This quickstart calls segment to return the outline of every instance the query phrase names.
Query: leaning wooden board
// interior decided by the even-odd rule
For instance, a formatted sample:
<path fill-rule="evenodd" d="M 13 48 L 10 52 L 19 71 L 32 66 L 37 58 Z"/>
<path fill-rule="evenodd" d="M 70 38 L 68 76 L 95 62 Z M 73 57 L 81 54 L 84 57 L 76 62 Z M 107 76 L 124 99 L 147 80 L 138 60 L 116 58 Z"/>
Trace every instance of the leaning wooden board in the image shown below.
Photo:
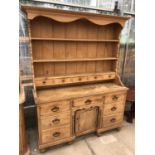
<path fill-rule="evenodd" d="M 19 91 L 19 155 L 30 155 L 30 151 L 29 147 L 27 143 L 25 124 L 24 117 L 24 106 L 25 98 L 24 89 L 21 83 L 20 82 Z"/>
<path fill-rule="evenodd" d="M 39 138 L 39 148 L 42 152 L 46 148 L 55 145 L 71 141 L 78 136 L 93 132 L 97 132 L 99 134 L 104 131 L 121 127 L 122 122 L 127 91 L 128 90 L 122 83 L 117 73 L 117 66 L 119 59 L 119 35 L 128 17 L 120 17 L 109 15 L 69 11 L 54 9 L 40 7 L 22 6 L 23 9 L 27 14 L 29 26 L 29 35 L 31 43 L 32 68 L 33 72 L 34 92 L 35 102 L 37 106 Z"/>

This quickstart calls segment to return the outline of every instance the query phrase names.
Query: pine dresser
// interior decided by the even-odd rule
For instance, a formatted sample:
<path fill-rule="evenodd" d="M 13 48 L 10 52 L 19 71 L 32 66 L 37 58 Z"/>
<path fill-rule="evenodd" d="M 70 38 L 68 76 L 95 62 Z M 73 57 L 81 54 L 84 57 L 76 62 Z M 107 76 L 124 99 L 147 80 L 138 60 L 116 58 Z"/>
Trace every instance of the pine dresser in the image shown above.
<path fill-rule="evenodd" d="M 77 137 L 88 133 L 95 132 L 99 135 L 103 132 L 114 128 L 118 129 L 121 127 L 123 119 L 126 96 L 128 88 L 123 85 L 119 77 L 117 69 L 119 58 L 119 39 L 120 33 L 125 23 L 130 17 L 121 17 L 109 15 L 72 11 L 68 11 L 41 7 L 27 6 L 22 6 L 23 10 L 27 13 L 29 28 L 29 37 L 31 42 L 32 68 L 33 72 L 34 94 L 35 102 L 37 106 L 38 126 L 39 140 L 38 145 L 41 152 L 45 151 L 48 147 L 67 142 L 72 142 Z"/>

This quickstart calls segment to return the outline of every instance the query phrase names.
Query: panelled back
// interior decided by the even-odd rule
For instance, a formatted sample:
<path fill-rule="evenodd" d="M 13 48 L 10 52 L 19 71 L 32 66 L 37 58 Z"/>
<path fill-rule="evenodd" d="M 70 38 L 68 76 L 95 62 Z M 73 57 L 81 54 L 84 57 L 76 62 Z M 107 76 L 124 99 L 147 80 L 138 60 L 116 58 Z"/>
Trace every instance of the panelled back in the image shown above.
<path fill-rule="evenodd" d="M 83 19 L 78 20 L 71 22 L 65 23 L 56 21 L 46 17 L 40 16 L 31 20 L 30 24 L 32 47 L 32 51 L 34 71 L 34 75 L 35 79 L 44 77 L 46 78 L 58 76 L 68 76 L 72 75 L 72 76 L 81 74 L 94 74 L 111 72 L 115 73 L 116 69 L 117 53 L 118 53 L 119 33 L 121 29 L 120 25 L 115 23 L 101 26 L 90 22 L 90 21 Z M 88 82 L 86 80 L 82 82 Z M 97 79 L 92 80 L 96 81 Z M 75 81 L 72 83 L 76 83 Z"/>

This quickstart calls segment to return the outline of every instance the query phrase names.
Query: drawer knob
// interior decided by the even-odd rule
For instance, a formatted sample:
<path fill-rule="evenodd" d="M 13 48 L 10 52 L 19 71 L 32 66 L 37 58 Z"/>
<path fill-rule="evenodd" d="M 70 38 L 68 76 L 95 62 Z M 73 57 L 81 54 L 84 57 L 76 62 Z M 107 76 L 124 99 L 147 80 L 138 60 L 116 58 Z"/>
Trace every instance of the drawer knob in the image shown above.
<path fill-rule="evenodd" d="M 81 79 L 83 78 L 79 78 L 79 81 L 83 80 Z"/>
<path fill-rule="evenodd" d="M 62 79 L 63 84 L 65 81 L 65 79 Z"/>
<path fill-rule="evenodd" d="M 109 75 L 109 79 L 110 78 L 113 76 Z"/>
<path fill-rule="evenodd" d="M 41 82 L 44 84 L 46 84 L 46 81 Z"/>
<path fill-rule="evenodd" d="M 115 111 L 117 108 L 118 107 L 113 107 L 112 106 L 111 111 Z"/>
<path fill-rule="evenodd" d="M 59 137 L 61 133 L 59 132 L 55 132 L 54 134 L 53 132 L 53 137 Z"/>
<path fill-rule="evenodd" d="M 115 117 L 114 119 L 113 117 L 110 121 L 113 123 L 116 121 Z"/>
<path fill-rule="evenodd" d="M 56 106 L 52 108 L 51 111 L 55 112 L 59 111 L 59 107 Z"/>
<path fill-rule="evenodd" d="M 111 98 L 114 100 L 118 100 L 118 96 L 115 95 Z"/>
<path fill-rule="evenodd" d="M 95 76 L 94 79 L 97 79 L 97 76 Z"/>
<path fill-rule="evenodd" d="M 57 119 L 57 118 L 51 121 L 55 124 L 59 124 L 60 123 L 60 119 Z"/>
<path fill-rule="evenodd" d="M 91 104 L 92 100 L 89 99 L 85 101 L 86 106 L 87 105 Z"/>

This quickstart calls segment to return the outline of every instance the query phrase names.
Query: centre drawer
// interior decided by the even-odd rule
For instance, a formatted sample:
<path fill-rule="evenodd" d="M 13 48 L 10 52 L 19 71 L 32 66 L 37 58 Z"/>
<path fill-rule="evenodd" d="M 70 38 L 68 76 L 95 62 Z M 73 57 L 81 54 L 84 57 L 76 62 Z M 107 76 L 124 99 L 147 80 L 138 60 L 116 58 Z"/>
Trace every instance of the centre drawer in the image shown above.
<path fill-rule="evenodd" d="M 126 94 L 124 93 L 112 93 L 114 94 L 109 94 L 105 96 L 105 103 L 110 103 L 114 102 L 123 101 L 124 103 L 126 96 Z"/>
<path fill-rule="evenodd" d="M 40 106 L 39 110 L 40 108 L 40 115 L 45 116 L 49 115 L 53 115 L 57 114 L 61 112 L 68 111 L 70 110 L 70 101 L 60 101 L 56 102 L 52 102 L 45 105 Z"/>
<path fill-rule="evenodd" d="M 59 127 L 58 126 L 70 124 L 70 119 L 71 115 L 70 112 L 65 112 L 63 113 L 51 116 L 42 116 L 40 120 L 41 124 L 41 129 L 43 130 L 55 127 Z"/>
<path fill-rule="evenodd" d="M 119 112 L 123 112 L 124 110 L 124 102 L 118 101 L 120 102 L 114 102 L 110 104 L 104 104 L 103 115 L 111 115 Z"/>
<path fill-rule="evenodd" d="M 66 126 L 55 128 L 50 130 L 42 131 L 41 136 L 42 134 L 41 139 L 42 139 L 42 143 L 54 142 L 58 140 L 60 140 L 64 138 L 67 138 L 71 136 L 71 132 L 70 125 L 64 125 Z"/>
<path fill-rule="evenodd" d="M 115 125 L 118 123 L 121 123 L 123 120 L 123 113 L 117 113 L 119 114 L 115 114 L 110 116 L 104 116 L 103 119 L 103 127 L 107 127 Z"/>
<path fill-rule="evenodd" d="M 80 98 L 73 100 L 73 104 L 72 105 L 73 107 L 84 106 L 96 104 L 102 104 L 103 102 L 103 96 L 91 96 L 87 97 Z"/>

